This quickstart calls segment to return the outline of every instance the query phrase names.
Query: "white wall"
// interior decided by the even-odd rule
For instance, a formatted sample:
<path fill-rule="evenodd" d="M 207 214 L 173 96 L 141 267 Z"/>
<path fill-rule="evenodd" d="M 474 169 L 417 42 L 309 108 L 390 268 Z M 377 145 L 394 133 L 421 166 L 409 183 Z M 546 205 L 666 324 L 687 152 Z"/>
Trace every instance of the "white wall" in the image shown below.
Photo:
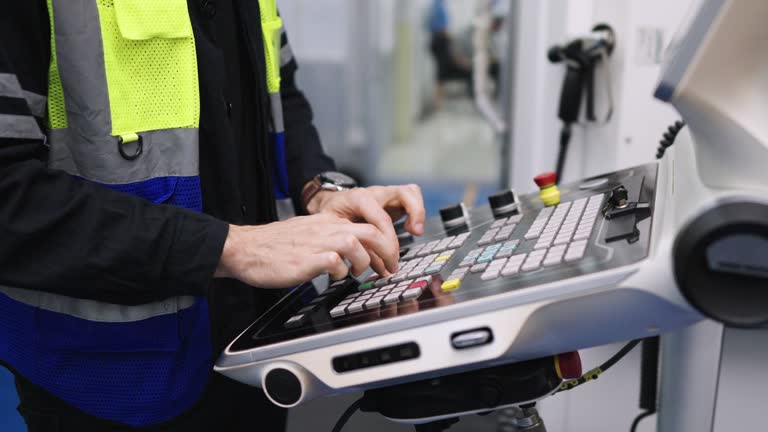
<path fill-rule="evenodd" d="M 617 31 L 617 47 L 611 59 L 611 66 L 615 113 L 609 125 L 577 127 L 572 140 L 564 176 L 565 181 L 652 161 L 662 131 L 678 117 L 671 108 L 653 99 L 652 95 L 660 70 L 657 56 L 648 56 L 655 46 L 665 47 L 694 0 L 518 0 L 520 12 L 517 39 L 517 81 L 514 87 L 511 183 L 517 190 L 528 191 L 536 190 L 531 178 L 540 172 L 553 170 L 557 153 L 560 123 L 557 117 L 557 108 L 565 66 L 549 64 L 546 58 L 547 49 L 554 44 L 561 43 L 570 37 L 588 32 L 595 23 L 607 22 Z M 601 78 L 607 77 L 604 69 L 598 71 L 598 115 L 607 108 L 607 96 Z"/>

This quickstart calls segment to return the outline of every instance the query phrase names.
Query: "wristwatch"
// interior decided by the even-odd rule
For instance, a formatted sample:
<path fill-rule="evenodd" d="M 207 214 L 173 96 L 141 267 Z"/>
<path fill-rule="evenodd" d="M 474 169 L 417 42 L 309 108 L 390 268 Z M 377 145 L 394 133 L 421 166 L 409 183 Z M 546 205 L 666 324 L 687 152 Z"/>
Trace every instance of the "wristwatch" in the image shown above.
<path fill-rule="evenodd" d="M 343 173 L 331 171 L 326 171 L 314 177 L 312 181 L 307 185 L 302 193 L 302 198 L 301 203 L 306 211 L 308 204 L 316 194 L 323 190 L 334 191 L 342 191 L 351 189 L 356 187 L 357 185 L 356 181 L 351 177 Z"/>

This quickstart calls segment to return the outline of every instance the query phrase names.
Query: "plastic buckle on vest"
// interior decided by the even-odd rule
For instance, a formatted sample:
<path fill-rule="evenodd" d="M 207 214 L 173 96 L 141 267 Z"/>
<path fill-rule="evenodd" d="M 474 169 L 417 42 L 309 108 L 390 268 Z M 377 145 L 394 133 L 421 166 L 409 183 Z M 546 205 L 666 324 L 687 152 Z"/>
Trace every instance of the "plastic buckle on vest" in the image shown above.
<path fill-rule="evenodd" d="M 143 150 L 143 137 L 134 133 L 118 136 L 118 150 L 121 156 L 125 159 L 131 161 L 136 159 L 142 154 Z M 135 152 L 131 155 L 127 154 L 124 145 L 132 142 L 137 142 L 137 147 Z"/>

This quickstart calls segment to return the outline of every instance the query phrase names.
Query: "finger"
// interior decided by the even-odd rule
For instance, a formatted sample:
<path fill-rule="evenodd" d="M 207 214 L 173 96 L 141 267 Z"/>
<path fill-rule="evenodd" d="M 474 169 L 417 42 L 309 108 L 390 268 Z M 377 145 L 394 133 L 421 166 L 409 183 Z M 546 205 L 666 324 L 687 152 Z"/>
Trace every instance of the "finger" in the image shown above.
<path fill-rule="evenodd" d="M 401 205 L 403 206 L 408 217 L 405 225 L 405 229 L 414 235 L 419 236 L 424 233 L 424 226 L 426 218 L 426 213 L 422 194 L 419 186 L 412 184 L 410 185 L 398 187 L 398 194 Z"/>
<path fill-rule="evenodd" d="M 330 239 L 326 240 L 327 244 L 333 245 L 336 252 L 351 263 L 351 271 L 354 276 L 358 276 L 367 270 L 371 262 L 371 257 L 368 252 L 363 246 L 358 238 L 354 234 L 346 232 L 332 234 Z"/>
<path fill-rule="evenodd" d="M 398 269 L 399 257 L 399 251 L 396 236 L 394 241 L 381 232 L 379 228 L 372 224 L 364 223 L 359 223 L 355 224 L 351 224 L 345 227 L 348 231 L 356 236 L 370 252 L 372 265 L 380 266 L 380 268 L 374 268 L 379 274 L 392 273 L 396 273 Z"/>
<path fill-rule="evenodd" d="M 335 252 L 325 252 L 323 253 L 315 254 L 309 257 L 309 262 L 315 275 L 326 274 L 330 275 L 331 280 L 341 280 L 347 277 L 349 273 L 349 268 L 339 254 Z"/>
<path fill-rule="evenodd" d="M 385 244 L 374 244 L 372 248 L 384 262 L 388 270 L 392 273 L 396 273 L 398 268 L 399 254 L 398 255 L 399 245 L 392 220 L 389 216 L 383 209 L 381 205 L 368 195 L 360 195 L 359 199 L 355 201 L 357 213 L 366 221 L 377 228 L 383 235 L 386 240 Z"/>
<path fill-rule="evenodd" d="M 374 251 L 368 250 L 369 255 L 370 259 L 370 267 L 377 273 L 383 277 L 388 277 L 392 274 L 387 270 L 386 266 L 383 261 Z"/>

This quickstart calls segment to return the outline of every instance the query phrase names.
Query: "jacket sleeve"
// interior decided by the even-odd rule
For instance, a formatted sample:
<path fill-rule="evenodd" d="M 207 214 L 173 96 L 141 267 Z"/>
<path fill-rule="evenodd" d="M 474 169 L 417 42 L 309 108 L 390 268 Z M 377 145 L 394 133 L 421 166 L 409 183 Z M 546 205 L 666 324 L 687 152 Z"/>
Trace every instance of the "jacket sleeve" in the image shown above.
<path fill-rule="evenodd" d="M 63 172 L 47 169 L 44 163 L 47 153 L 41 118 L 44 114 L 49 56 L 47 30 L 37 33 L 29 29 L 47 29 L 47 13 L 43 2 L 19 2 L 0 19 L 0 285 L 48 292 L 115 303 L 137 304 L 177 295 L 204 294 L 219 260 L 229 225 L 211 217 L 175 207 L 158 205 L 84 181 L 78 180 Z"/>
<path fill-rule="evenodd" d="M 319 173 L 336 170 L 334 161 L 324 152 L 318 132 L 313 123 L 313 115 L 311 106 L 303 93 L 297 86 L 295 78 L 298 66 L 291 49 L 286 33 L 283 31 L 281 35 L 281 97 L 283 108 L 285 128 L 286 161 L 288 166 L 289 190 L 297 213 L 305 213 L 301 203 L 301 194 L 303 187 Z"/>

